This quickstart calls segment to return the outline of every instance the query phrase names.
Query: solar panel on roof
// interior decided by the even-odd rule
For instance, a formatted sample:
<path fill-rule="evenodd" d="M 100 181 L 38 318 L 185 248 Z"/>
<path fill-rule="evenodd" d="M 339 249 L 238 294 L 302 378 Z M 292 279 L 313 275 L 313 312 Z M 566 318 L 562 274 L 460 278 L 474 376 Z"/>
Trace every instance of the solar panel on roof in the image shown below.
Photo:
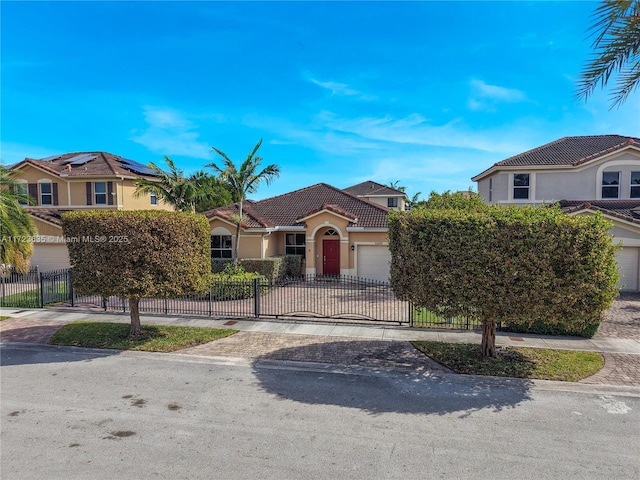
<path fill-rule="evenodd" d="M 42 159 L 39 161 L 51 161 L 56 159 L 60 157 L 62 155 L 54 155 Z"/>
<path fill-rule="evenodd" d="M 63 166 L 68 164 L 74 166 L 83 165 L 96 158 L 96 155 L 86 154 L 81 154 L 70 158 L 63 162 Z"/>
<path fill-rule="evenodd" d="M 135 173 L 152 176 L 158 176 L 158 173 L 150 168 L 138 162 L 131 160 L 123 158 L 119 158 L 121 165 L 125 168 Z"/>

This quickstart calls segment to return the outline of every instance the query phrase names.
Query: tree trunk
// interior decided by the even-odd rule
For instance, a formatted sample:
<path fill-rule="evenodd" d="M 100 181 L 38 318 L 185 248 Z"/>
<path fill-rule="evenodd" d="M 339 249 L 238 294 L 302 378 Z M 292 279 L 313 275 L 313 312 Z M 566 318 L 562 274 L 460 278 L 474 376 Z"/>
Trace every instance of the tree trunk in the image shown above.
<path fill-rule="evenodd" d="M 236 234 L 234 250 L 233 254 L 234 260 L 234 266 L 237 268 L 239 260 L 238 255 L 239 249 L 240 233 L 243 215 L 243 203 L 242 198 L 239 202 L 239 212 L 238 221 L 236 229 Z"/>
<path fill-rule="evenodd" d="M 234 265 L 237 267 L 239 261 L 238 254 L 239 248 L 240 228 L 241 228 L 239 223 L 236 228 L 236 237 L 235 241 L 233 257 L 234 257 Z"/>
<path fill-rule="evenodd" d="M 131 323 L 130 332 L 130 336 L 139 336 L 142 330 L 141 328 L 139 306 L 140 298 L 136 297 L 128 298 L 130 310 Z"/>
<path fill-rule="evenodd" d="M 484 318 L 482 321 L 482 342 L 481 349 L 483 357 L 496 357 L 496 347 L 495 343 L 496 337 L 496 324 L 495 317 L 491 316 L 488 318 Z"/>

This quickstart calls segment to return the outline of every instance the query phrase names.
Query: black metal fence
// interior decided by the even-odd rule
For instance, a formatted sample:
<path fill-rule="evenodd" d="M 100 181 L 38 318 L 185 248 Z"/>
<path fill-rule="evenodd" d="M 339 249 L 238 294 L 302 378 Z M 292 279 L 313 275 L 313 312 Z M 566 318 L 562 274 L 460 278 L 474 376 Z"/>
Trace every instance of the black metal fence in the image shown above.
<path fill-rule="evenodd" d="M 36 268 L 26 273 L 20 273 L 10 270 L 0 275 L 0 307 L 29 308 L 38 308 L 57 303 L 73 303 L 73 297 L 69 269 L 46 272 L 39 272 Z"/>
<path fill-rule="evenodd" d="M 240 318 L 327 319 L 354 322 L 380 322 L 423 327 L 450 329 L 471 329 L 480 327 L 479 323 L 467 318 L 444 318 L 414 306 L 409 302 L 397 299 L 389 283 L 347 276 L 327 276 L 310 275 L 273 281 L 264 280 L 242 281 L 223 281 L 213 284 L 207 293 L 171 299 L 141 299 L 140 313 L 191 315 L 230 318 Z M 2 283 L 2 306 L 12 307 L 35 308 L 58 303 L 71 306 L 101 308 L 105 310 L 128 312 L 129 308 L 128 301 L 120 298 L 78 295 L 72 288 L 70 270 L 41 273 L 35 272 Z"/>

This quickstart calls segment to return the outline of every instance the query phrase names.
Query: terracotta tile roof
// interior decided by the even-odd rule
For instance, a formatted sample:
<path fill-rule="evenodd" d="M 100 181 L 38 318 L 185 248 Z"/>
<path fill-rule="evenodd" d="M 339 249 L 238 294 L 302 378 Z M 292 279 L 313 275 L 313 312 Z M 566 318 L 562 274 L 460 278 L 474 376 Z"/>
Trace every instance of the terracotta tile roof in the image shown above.
<path fill-rule="evenodd" d="M 43 220 L 56 225 L 61 226 L 61 215 L 66 212 L 71 210 L 49 209 L 36 208 L 28 207 L 23 207 L 34 217 Z"/>
<path fill-rule="evenodd" d="M 343 189 L 346 192 L 356 196 L 367 196 L 371 195 L 382 196 L 405 196 L 405 193 L 381 184 L 371 181 L 366 181 L 359 184 Z"/>
<path fill-rule="evenodd" d="M 567 213 L 588 209 L 595 211 L 600 211 L 611 216 L 635 223 L 640 224 L 640 199 L 638 200 L 593 200 L 589 201 L 575 200 L 562 200 L 558 202 L 563 211 Z"/>
<path fill-rule="evenodd" d="M 501 167 L 558 166 L 577 166 L 606 154 L 611 153 L 631 145 L 640 148 L 640 138 L 624 136 L 613 135 L 577 136 L 565 137 L 498 162 L 488 169 L 473 177 L 474 182 L 491 170 Z"/>
<path fill-rule="evenodd" d="M 243 211 L 247 218 L 243 228 L 265 228 L 301 226 L 300 220 L 323 210 L 328 210 L 347 218 L 352 219 L 351 226 L 355 226 L 367 228 L 388 228 L 387 217 L 389 209 L 366 201 L 351 194 L 324 183 L 315 185 L 278 196 L 259 201 L 247 201 L 243 203 Z M 229 219 L 231 214 L 238 214 L 238 204 L 233 204 L 226 207 L 221 207 L 204 213 L 208 218 L 219 217 Z"/>
<path fill-rule="evenodd" d="M 561 165 L 576 166 L 592 159 L 636 143 L 640 148 L 640 138 L 615 135 L 599 135 L 597 136 L 580 136 L 566 137 L 509 158 L 497 163 L 496 166 L 521 166 L 544 165 Z"/>
<path fill-rule="evenodd" d="M 27 164 L 37 166 L 59 177 L 115 177 L 136 178 L 140 177 L 147 178 L 154 178 L 154 176 L 147 173 L 139 173 L 135 170 L 143 165 L 136 167 L 126 163 L 131 161 L 119 156 L 104 152 L 73 152 L 38 160 L 34 159 L 28 158 L 10 167 L 15 169 Z M 74 159 L 79 160 L 75 166 L 68 163 Z"/>

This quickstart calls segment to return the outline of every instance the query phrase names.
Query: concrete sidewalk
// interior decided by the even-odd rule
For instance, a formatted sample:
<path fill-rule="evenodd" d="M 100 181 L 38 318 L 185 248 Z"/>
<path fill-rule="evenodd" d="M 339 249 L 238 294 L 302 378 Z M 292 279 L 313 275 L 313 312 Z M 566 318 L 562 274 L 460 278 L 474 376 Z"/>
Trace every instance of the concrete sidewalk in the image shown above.
<path fill-rule="evenodd" d="M 408 342 L 415 340 L 428 340 L 463 343 L 481 343 L 481 333 L 472 331 L 450 331 L 383 325 L 364 325 L 310 321 L 292 321 L 257 319 L 237 320 L 182 316 L 143 315 L 142 324 L 155 324 L 238 329 L 241 333 L 207 344 L 184 350 L 179 353 L 195 355 L 287 360 L 426 370 L 447 370 L 415 350 Z M 640 385 L 640 340 L 621 338 L 597 338 L 561 337 L 525 334 L 497 333 L 496 345 L 593 351 L 602 352 L 605 357 L 605 367 L 597 374 L 581 382 L 616 385 Z M 0 323 L 1 341 L 8 342 L 44 343 L 62 325 L 75 321 L 93 321 L 129 323 L 129 314 L 110 313 L 72 309 L 2 309 L 0 314 L 12 317 Z"/>

